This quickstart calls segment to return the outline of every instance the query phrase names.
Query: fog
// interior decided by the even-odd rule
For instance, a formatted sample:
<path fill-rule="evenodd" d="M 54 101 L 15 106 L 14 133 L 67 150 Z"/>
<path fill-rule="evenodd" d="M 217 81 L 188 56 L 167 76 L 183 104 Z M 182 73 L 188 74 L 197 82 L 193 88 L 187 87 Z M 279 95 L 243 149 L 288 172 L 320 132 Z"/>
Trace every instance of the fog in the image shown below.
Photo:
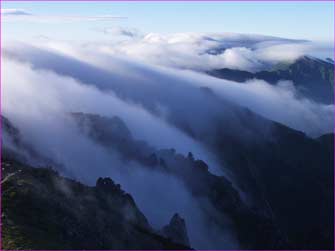
<path fill-rule="evenodd" d="M 239 105 L 247 108 L 264 117 L 283 124 L 291 128 L 304 132 L 312 137 L 317 137 L 323 134 L 332 132 L 334 124 L 333 118 L 334 105 L 326 105 L 317 103 L 302 96 L 291 81 L 280 81 L 275 85 L 271 85 L 264 81 L 255 79 L 242 83 L 238 83 L 226 80 L 222 81 L 215 78 L 211 78 L 192 72 L 184 72 L 192 80 L 192 84 L 201 87 L 205 85 L 211 89 L 220 96 Z"/>
<path fill-rule="evenodd" d="M 54 49 L 40 49 L 22 44 L 18 46 L 12 46 L 5 49 L 5 55 L 28 62 L 35 68 L 49 70 L 61 75 L 68 76 L 88 85 L 96 87 L 101 90 L 113 92 L 120 98 L 135 105 L 136 109 L 140 107 L 162 120 L 166 120 L 175 127 L 191 129 L 191 136 L 204 135 L 213 130 L 213 126 L 218 118 L 231 121 L 237 120 L 235 110 L 239 110 L 238 106 L 245 107 L 266 118 L 283 124 L 297 130 L 302 131 L 314 137 L 331 132 L 333 127 L 333 105 L 324 105 L 313 102 L 300 95 L 292 83 L 280 82 L 274 86 L 260 80 L 252 80 L 245 83 L 235 83 L 231 81 L 218 79 L 191 71 L 172 69 L 135 62 L 122 58 L 104 55 L 95 51 L 91 52 L 86 49 L 69 50 L 63 47 L 61 53 Z M 200 87 L 206 87 L 213 91 L 218 97 L 209 96 Z"/>
<path fill-rule="evenodd" d="M 6 66 L 3 76 L 3 90 L 2 95 L 3 114 L 20 130 L 23 141 L 27 142 L 43 156 L 48 156 L 55 162 L 62 165 L 61 173 L 92 186 L 98 177 L 111 177 L 117 182 L 121 184 L 123 189 L 131 194 L 140 208 L 148 218 L 150 223 L 158 230 L 169 222 L 173 214 L 177 212 L 186 219 L 191 242 L 193 247 L 205 248 L 225 246 L 234 248 L 238 246 L 234 236 L 233 230 L 229 229 L 224 235 L 215 225 L 209 228 L 206 217 L 196 201 L 184 186 L 182 182 L 174 177 L 160 172 L 150 171 L 136 163 L 125 163 L 121 161 L 117 152 L 110 152 L 81 134 L 68 113 L 72 111 L 80 111 L 94 113 L 109 116 L 117 115 L 124 119 L 134 135 L 146 140 L 158 148 L 173 147 L 178 151 L 185 154 L 189 151 L 193 152 L 196 158 L 207 159 L 207 163 L 215 163 L 201 145 L 179 131 L 158 118 L 154 117 L 139 106 L 135 106 L 119 99 L 112 93 L 103 93 L 94 87 L 84 85 L 70 78 L 58 75 L 49 71 L 35 71 L 29 65 L 10 60 L 5 58 L 3 62 Z M 5 146 L 12 146 L 9 139 L 3 138 Z M 222 173 L 218 166 L 216 171 Z"/>
<path fill-rule="evenodd" d="M 267 70 L 278 63 L 283 62 L 291 62 L 304 55 L 308 55 L 317 56 L 323 59 L 328 57 L 333 59 L 333 45 L 318 43 L 310 41 L 290 39 L 268 36 L 252 34 L 224 33 L 191 33 L 193 32 L 163 34 L 157 33 L 145 33 L 134 29 L 118 27 L 112 27 L 101 30 L 106 35 L 107 43 L 94 43 L 94 49 L 115 56 L 121 56 L 133 59 L 142 62 L 181 69 L 187 69 L 201 71 L 224 68 L 228 68 L 251 71 Z"/>
<path fill-rule="evenodd" d="M 138 168 L 134 162 L 125 168 L 124 167 L 122 173 L 127 173 L 126 177 L 121 186 L 132 195 L 134 196 L 136 202 L 139 206 L 144 215 L 148 216 L 149 221 L 156 229 L 160 229 L 169 222 L 173 215 L 177 212 L 184 218 L 191 245 L 194 248 L 202 249 L 215 248 L 235 249 L 239 247 L 233 225 L 228 218 L 225 221 L 225 225 L 224 229 L 220 228 L 215 222 L 211 221 L 209 216 L 205 215 L 202 208 L 206 202 L 209 207 L 209 202 L 200 201 L 195 199 L 185 188 L 182 181 L 170 175 L 164 174 L 160 172 L 147 170 Z"/>
<path fill-rule="evenodd" d="M 275 121 L 314 137 L 333 131 L 333 105 L 324 105 L 313 102 L 300 95 L 292 83 L 280 81 L 275 86 L 256 79 L 243 83 L 237 83 L 208 76 L 197 70 L 206 70 L 213 67 L 227 67 L 254 70 L 264 68 L 264 63 L 271 64 L 279 60 L 270 48 L 288 43 L 290 48 L 304 42 L 289 40 L 258 36 L 229 35 L 212 37 L 181 34 L 170 37 L 153 34 L 142 36 L 136 31 L 115 31 L 133 40 L 124 43 L 124 47 L 92 45 L 74 47 L 65 43 L 49 43 L 40 47 L 24 44 L 5 45 L 2 61 L 2 113 L 21 131 L 23 139 L 42 155 L 61 165 L 61 173 L 92 186 L 99 176 L 109 176 L 133 196 L 137 204 L 153 226 L 158 229 L 167 223 L 176 211 L 185 218 L 192 247 L 208 249 L 239 249 L 234 228 L 227 217 L 224 230 L 214 223 L 210 225 L 203 207 L 215 214 L 206 199 L 195 199 L 182 181 L 174 176 L 161 172 L 151 170 L 134 162 L 124 162 L 117 151 L 109 151 L 81 133 L 69 113 L 74 112 L 94 113 L 108 117 L 118 116 L 124 121 L 136 139 L 143 140 L 157 149 L 174 148 L 176 152 L 186 155 L 191 151 L 195 158 L 207 162 L 211 173 L 225 176 L 233 180 L 222 160 L 225 156 L 216 156 L 206 144 L 216 137 L 218 127 L 234 136 L 253 137 L 253 133 L 268 130 Z M 208 53 L 204 57 L 202 52 L 211 48 L 220 49 L 231 46 L 220 54 Z M 293 60 L 306 51 L 301 48 L 301 53 L 293 54 L 288 51 L 285 60 Z M 14 146 L 6 136 L 3 143 Z M 269 51 L 259 49 L 262 43 Z M 253 117 L 245 124 L 248 114 Z M 163 57 L 163 62 L 154 64 Z M 184 54 L 178 53 L 186 49 Z"/>

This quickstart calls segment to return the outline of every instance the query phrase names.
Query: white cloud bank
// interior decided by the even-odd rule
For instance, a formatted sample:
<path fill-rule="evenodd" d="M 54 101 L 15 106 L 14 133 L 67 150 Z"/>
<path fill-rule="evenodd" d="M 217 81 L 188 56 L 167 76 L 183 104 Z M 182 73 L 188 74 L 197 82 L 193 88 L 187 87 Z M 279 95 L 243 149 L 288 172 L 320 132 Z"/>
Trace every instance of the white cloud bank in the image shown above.
<path fill-rule="evenodd" d="M 203 121 L 210 125 L 209 116 L 217 116 L 219 104 L 210 104 L 202 95 L 198 87 L 208 87 L 223 99 L 247 108 L 271 120 L 276 121 L 313 136 L 317 136 L 332 131 L 333 105 L 324 105 L 318 104 L 297 95 L 294 86 L 286 83 L 274 86 L 262 81 L 256 80 L 245 83 L 238 83 L 214 78 L 203 74 L 187 71 L 157 67 L 150 64 L 142 64 L 101 53 L 100 46 L 76 47 L 69 45 L 50 43 L 52 49 L 42 50 L 32 47 L 23 45 L 17 46 L 11 45 L 4 50 L 8 55 L 29 62 L 35 67 L 50 70 L 76 79 L 104 90 L 108 90 L 120 94 L 124 98 L 140 105 L 165 117 L 171 116 L 183 120 L 183 124 L 192 122 L 197 131 L 207 130 Z M 188 114 L 194 109 L 198 113 L 197 120 Z M 208 113 L 209 108 L 212 112 Z"/>
<path fill-rule="evenodd" d="M 125 56 L 143 62 L 152 64 L 185 69 L 200 70 L 207 70 L 224 68 L 228 68 L 251 71 L 255 71 L 267 69 L 281 61 L 291 62 L 304 55 L 316 55 L 322 58 L 333 57 L 333 53 L 332 46 L 317 44 L 312 42 L 257 35 L 249 35 L 229 33 L 183 33 L 169 34 L 165 35 L 156 33 L 141 34 L 138 32 L 134 33 L 129 33 L 128 29 L 114 28 L 111 33 L 104 31 L 113 40 L 116 30 L 120 34 L 124 33 L 125 39 L 120 42 L 102 45 L 100 49 L 105 53 L 117 56 Z"/>
<path fill-rule="evenodd" d="M 234 129 L 230 132 L 242 135 L 250 130 L 252 121 L 243 124 L 240 119 L 245 113 L 244 107 L 271 120 L 276 121 L 313 136 L 316 136 L 333 131 L 333 105 L 321 105 L 296 96 L 294 86 L 286 81 L 274 86 L 263 81 L 253 80 L 246 83 L 239 83 L 218 79 L 189 70 L 204 70 L 227 67 L 256 70 L 281 60 L 292 60 L 305 52 L 305 42 L 260 36 L 227 34 L 186 34 L 164 35 L 154 34 L 140 35 L 136 32 L 116 30 L 106 34 L 127 37 L 127 39 L 105 43 L 74 45 L 70 43 L 60 43 L 48 40 L 37 47 L 24 44 L 6 44 L 4 48 L 2 74 L 2 112 L 19 128 L 30 143 L 48 156 L 52 156 L 57 163 L 61 163 L 79 179 L 90 184 L 99 176 L 111 176 L 131 193 L 154 225 L 161 226 L 176 211 L 182 212 L 190 228 L 191 240 L 195 247 L 212 248 L 211 244 L 215 243 L 214 249 L 225 243 L 225 248 L 239 249 L 232 229 L 223 234 L 214 228 L 204 229 L 201 215 L 192 197 L 179 181 L 173 178 L 144 172 L 133 172 L 128 176 L 116 170 L 124 167 L 118 156 L 109 153 L 80 134 L 74 124 L 66 114 L 70 112 L 79 112 L 94 113 L 110 117 L 117 115 L 123 119 L 136 138 L 145 140 L 157 148 L 175 148 L 179 153 L 187 154 L 190 150 L 195 157 L 207 161 L 212 172 L 221 169 L 198 135 L 218 136 L 213 134 L 217 121 L 223 119 L 225 129 Z M 152 206 L 146 198 L 148 191 L 156 191 L 156 200 L 161 199 L 165 210 L 157 213 L 151 211 Z M 253 127 L 261 131 L 273 122 L 264 120 L 259 126 L 256 122 Z M 175 201 L 169 197 L 171 191 L 180 197 Z M 274 52 L 274 48 L 284 53 Z M 141 189 L 137 188 L 141 181 Z"/>
<path fill-rule="evenodd" d="M 150 171 L 133 162 L 123 163 L 117 153 L 108 152 L 100 146 L 82 135 L 68 115 L 69 112 L 78 111 L 98 114 L 110 117 L 118 116 L 124 120 L 136 138 L 143 139 L 158 148 L 168 148 L 173 147 L 180 153 L 186 154 L 191 150 L 196 157 L 205 160 L 213 169 L 213 161 L 210 155 L 200 144 L 160 118 L 154 116 L 139 105 L 131 104 L 120 99 L 111 92 L 102 92 L 94 86 L 88 86 L 70 77 L 60 75 L 48 70 L 38 70 L 27 64 L 4 57 L 3 61 L 4 65 L 2 77 L 2 108 L 3 114 L 18 127 L 22 134 L 23 139 L 28 142 L 44 156 L 48 156 L 56 162 L 63 164 L 67 174 L 72 174 L 76 179 L 91 185 L 100 176 L 111 177 L 134 196 L 135 200 L 153 225 L 158 228 L 168 223 L 174 213 L 179 212 L 186 220 L 193 247 L 206 248 L 218 248 L 223 246 L 233 249 L 239 247 L 230 225 L 223 234 L 213 222 L 210 228 L 201 208 L 181 181 L 172 176 L 158 172 Z M 153 210 L 158 200 L 162 209 L 157 212 Z M 149 190 L 152 196 L 147 196 Z"/>

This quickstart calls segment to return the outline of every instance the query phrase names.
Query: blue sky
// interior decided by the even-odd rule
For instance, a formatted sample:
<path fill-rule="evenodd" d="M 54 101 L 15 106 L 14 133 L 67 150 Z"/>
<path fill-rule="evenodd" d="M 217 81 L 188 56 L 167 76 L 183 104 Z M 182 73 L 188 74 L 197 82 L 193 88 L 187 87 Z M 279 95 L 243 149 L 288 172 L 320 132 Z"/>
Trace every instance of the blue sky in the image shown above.
<path fill-rule="evenodd" d="M 96 32 L 96 29 L 116 26 L 136 28 L 144 32 L 157 32 L 161 33 L 182 32 L 234 32 L 270 35 L 283 37 L 332 42 L 334 38 L 334 9 L 333 2 L 210 2 L 93 2 L 2 2 L 2 9 L 21 9 L 34 15 L 59 17 L 58 21 L 48 22 L 42 22 L 25 20 L 23 21 L 4 19 L 4 35 L 11 39 L 29 39 L 41 35 L 59 39 L 85 39 L 92 38 L 99 39 L 106 35 Z M 85 17 L 109 15 L 125 17 L 118 19 L 88 21 L 84 20 L 75 22 L 62 22 L 60 17 L 73 15 Z"/>

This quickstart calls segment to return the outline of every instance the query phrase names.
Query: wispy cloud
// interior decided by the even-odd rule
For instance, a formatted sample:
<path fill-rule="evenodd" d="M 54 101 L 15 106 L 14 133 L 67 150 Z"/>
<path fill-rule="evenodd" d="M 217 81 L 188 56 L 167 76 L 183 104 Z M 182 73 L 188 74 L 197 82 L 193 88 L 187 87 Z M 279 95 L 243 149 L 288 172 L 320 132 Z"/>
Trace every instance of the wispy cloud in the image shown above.
<path fill-rule="evenodd" d="M 1 15 L 6 16 L 30 16 L 31 14 L 31 13 L 24 11 L 26 10 L 18 9 L 1 9 Z"/>
<path fill-rule="evenodd" d="M 119 36 L 133 38 L 140 38 L 143 34 L 138 30 L 133 28 L 117 27 L 107 27 L 103 28 L 95 28 L 94 31 L 101 32 L 107 35 Z"/>
<path fill-rule="evenodd" d="M 34 14 L 22 9 L 3 9 L 2 8 L 1 13 L 4 18 L 4 21 L 17 21 L 40 22 L 71 22 L 94 21 L 108 21 L 116 19 L 124 19 L 128 18 L 123 16 L 105 15 L 40 15 Z"/>

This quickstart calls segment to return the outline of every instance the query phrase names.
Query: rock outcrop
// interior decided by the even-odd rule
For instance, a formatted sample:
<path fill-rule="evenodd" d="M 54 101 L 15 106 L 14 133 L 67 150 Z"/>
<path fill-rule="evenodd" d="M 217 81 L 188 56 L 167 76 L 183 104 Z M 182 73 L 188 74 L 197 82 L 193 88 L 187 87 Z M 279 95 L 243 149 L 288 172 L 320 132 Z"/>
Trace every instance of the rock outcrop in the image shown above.
<path fill-rule="evenodd" d="M 131 196 L 123 191 L 120 186 L 116 184 L 109 178 L 99 178 L 95 187 L 89 187 L 70 179 L 61 176 L 53 170 L 45 168 L 35 168 L 9 158 L 2 156 L 2 224 L 2 249 L 10 250 L 25 249 L 42 250 L 63 249 L 105 249 L 109 250 L 114 249 L 190 249 L 189 246 L 178 243 L 159 234 L 152 229 L 144 215 L 140 212 Z"/>
<path fill-rule="evenodd" d="M 172 240 L 173 242 L 187 246 L 191 245 L 190 244 L 186 226 L 185 221 L 184 219 L 179 216 L 180 215 L 176 213 L 171 219 L 170 223 L 164 227 L 161 231 L 162 235 Z"/>
<path fill-rule="evenodd" d="M 113 150 L 117 150 L 121 156 L 125 157 L 125 161 L 131 160 L 136 161 L 144 168 L 150 168 L 171 174 L 182 181 L 197 201 L 201 202 L 205 198 L 209 203 L 202 203 L 202 209 L 208 221 L 220 229 L 226 229 L 225 218 L 227 214 L 238 227 L 239 240 L 242 246 L 250 249 L 262 246 L 270 249 L 280 248 L 283 241 L 283 237 L 275 226 L 273 219 L 264 213 L 259 213 L 243 203 L 238 192 L 226 178 L 217 176 L 210 173 L 208 165 L 203 161 L 198 159 L 190 152 L 185 156 L 176 152 L 174 148 L 168 149 L 155 149 L 146 142 L 137 140 L 130 134 L 123 138 L 122 142 L 115 144 L 115 138 L 119 136 L 117 126 L 112 126 L 117 120 L 120 125 L 127 126 L 120 118 L 109 118 L 92 114 L 80 113 L 72 113 L 72 115 L 84 134 L 88 136 L 107 149 Z M 245 231 L 243 222 L 249 221 L 249 228 L 253 231 Z M 262 239 L 263 229 L 266 229 L 268 238 L 266 242 Z M 96 137 L 102 132 L 106 132 L 106 137 Z M 216 211 L 215 215 L 210 215 L 208 212 Z M 138 149 L 131 153 L 128 149 Z"/>

